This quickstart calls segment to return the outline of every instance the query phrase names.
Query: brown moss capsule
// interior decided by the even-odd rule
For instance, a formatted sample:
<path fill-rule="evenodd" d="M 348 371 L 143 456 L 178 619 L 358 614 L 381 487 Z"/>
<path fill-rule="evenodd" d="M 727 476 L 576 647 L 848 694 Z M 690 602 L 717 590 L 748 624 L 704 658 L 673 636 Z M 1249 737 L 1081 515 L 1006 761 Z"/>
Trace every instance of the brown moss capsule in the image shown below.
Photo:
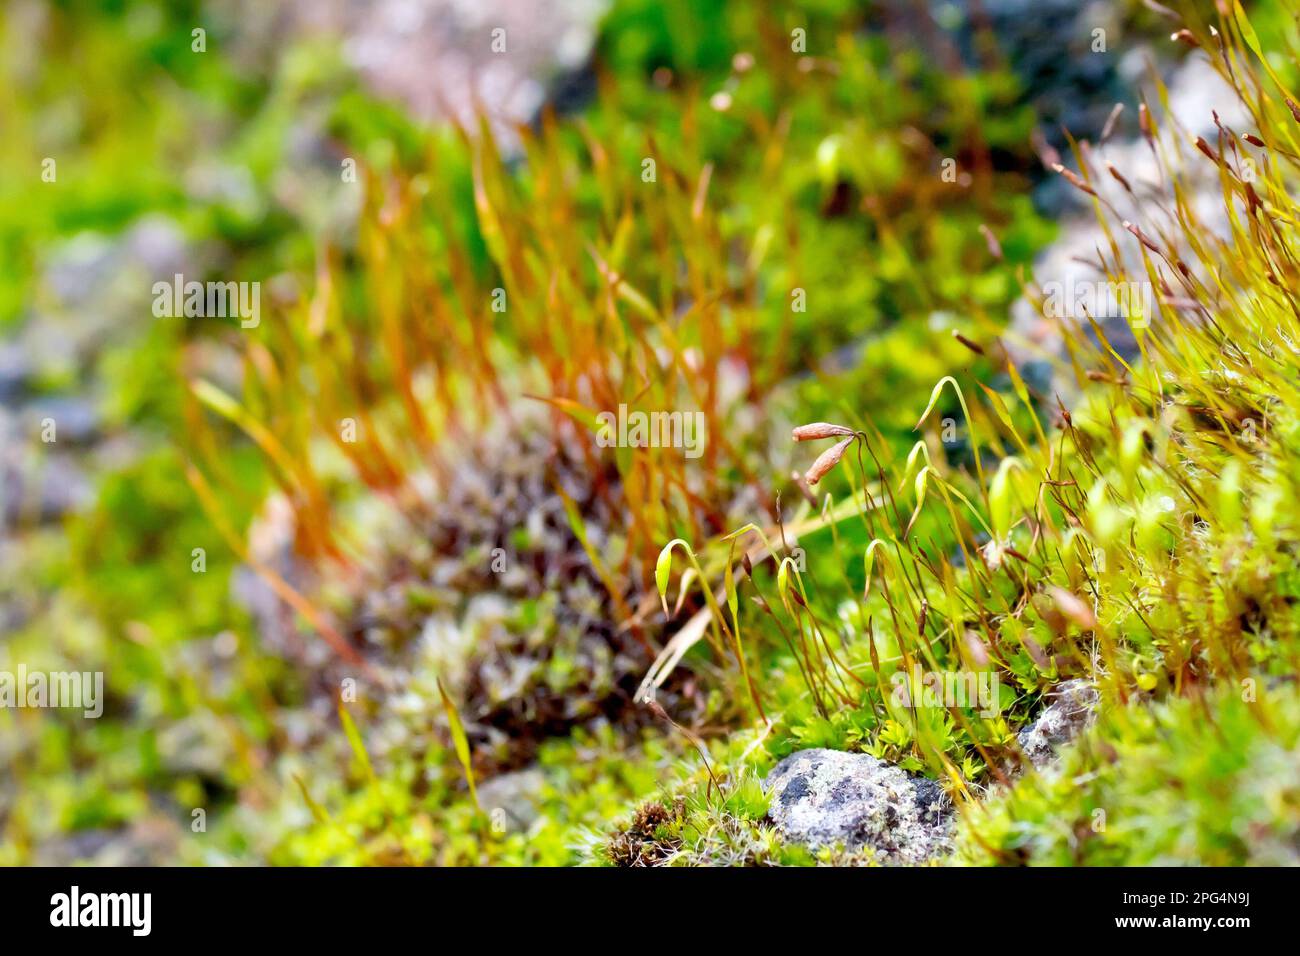
<path fill-rule="evenodd" d="M 983 347 L 955 330 L 952 330 L 952 335 L 954 339 L 973 352 L 980 355 L 984 355 L 985 351 Z"/>
<path fill-rule="evenodd" d="M 1161 253 L 1160 248 L 1136 225 L 1125 220 L 1122 225 L 1125 229 L 1135 236 L 1143 245 L 1151 251 L 1157 254 Z"/>
<path fill-rule="evenodd" d="M 846 450 L 854 441 L 853 436 L 843 439 L 821 454 L 805 474 L 805 481 L 810 486 L 814 486 L 834 467 L 838 464 Z"/>
<path fill-rule="evenodd" d="M 1065 178 L 1074 186 L 1089 195 L 1096 195 L 1095 190 L 1076 174 L 1066 168 L 1062 165 L 1058 163 L 1053 166 L 1053 170 Z"/>
<path fill-rule="evenodd" d="M 987 667 L 990 659 L 989 649 L 977 633 L 967 629 L 964 633 L 964 639 L 969 659 L 979 668 Z"/>
<path fill-rule="evenodd" d="M 1117 103 L 1112 109 L 1103 127 L 1099 140 L 1103 143 L 1109 139 L 1113 132 L 1117 122 L 1124 109 L 1123 103 Z"/>
<path fill-rule="evenodd" d="M 1218 165 L 1220 163 L 1220 159 L 1217 153 L 1211 148 L 1206 140 L 1202 137 L 1198 136 L 1195 141 L 1196 148 Z"/>
<path fill-rule="evenodd" d="M 1115 180 L 1121 184 L 1126 191 L 1132 194 L 1132 189 L 1129 182 L 1111 163 L 1107 162 L 1106 167 L 1109 173 Z"/>
<path fill-rule="evenodd" d="M 793 430 L 792 437 L 797 442 L 837 437 L 850 437 L 854 435 L 853 430 L 848 427 L 822 422 L 798 426 Z"/>
<path fill-rule="evenodd" d="M 1048 588 L 1048 593 L 1059 612 L 1082 629 L 1088 630 L 1096 627 L 1097 621 L 1092 610 L 1078 597 L 1072 593 L 1062 588 L 1053 586 Z"/>

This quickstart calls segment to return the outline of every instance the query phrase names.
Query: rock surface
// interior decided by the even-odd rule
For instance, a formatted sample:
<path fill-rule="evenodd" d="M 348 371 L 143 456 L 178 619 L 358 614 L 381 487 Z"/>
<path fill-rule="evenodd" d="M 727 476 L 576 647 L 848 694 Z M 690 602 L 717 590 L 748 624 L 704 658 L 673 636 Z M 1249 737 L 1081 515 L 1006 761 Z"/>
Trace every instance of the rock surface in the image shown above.
<path fill-rule="evenodd" d="M 540 814 L 539 802 L 546 781 L 540 767 L 533 766 L 524 770 L 503 774 L 488 780 L 479 787 L 478 795 L 480 804 L 491 819 L 494 831 L 500 826 L 502 832 L 523 832 L 528 830 Z"/>
<path fill-rule="evenodd" d="M 1037 389 L 1069 398 L 1077 391 L 1069 375 L 1053 375 L 1049 360 L 1065 358 L 1060 323 L 1085 325 L 1090 310 L 1112 345 L 1125 358 L 1138 355 L 1135 335 L 1121 308 L 1103 298 L 1099 307 L 1087 308 L 1086 292 L 1105 291 L 1106 274 L 1097 266 L 1098 249 L 1109 249 L 1110 241 L 1095 215 L 1091 199 L 1069 186 L 1074 200 L 1062 216 L 1060 237 L 1038 255 L 1034 268 L 1034 281 L 1046 292 L 1060 289 L 1058 316 L 1049 317 L 1025 296 L 1015 302 L 1006 341 L 1014 361 Z M 1217 143 L 1216 114 L 1225 127 L 1240 133 L 1253 128 L 1248 109 L 1199 50 L 1168 73 L 1168 110 L 1158 113 L 1156 143 L 1160 154 L 1171 158 L 1180 176 L 1184 200 L 1212 232 L 1225 237 L 1231 232 L 1217 167 L 1205 161 L 1191 143 L 1197 134 Z M 1101 200 L 1116 211 L 1111 227 L 1124 220 L 1135 222 L 1149 235 L 1167 237 L 1183 235 L 1183 225 L 1168 211 L 1176 209 L 1170 179 L 1145 140 L 1137 132 L 1136 112 L 1129 108 L 1116 124 L 1116 136 L 1104 143 L 1093 143 L 1088 152 L 1090 181 Z M 1122 263 L 1132 277 L 1145 275 L 1142 243 L 1119 230 L 1119 250 Z M 1168 307 L 1160 305 L 1148 283 L 1138 283 L 1152 296 L 1150 321 L 1159 323 Z M 1132 185 L 1132 195 L 1106 171 L 1108 162 Z M 1257 163 L 1259 154 L 1246 151 L 1241 154 Z M 1196 270 L 1196 257 L 1187 255 L 1190 266 Z M 1155 94 L 1149 90 L 1148 101 L 1159 102 Z M 1081 304 L 1070 293 L 1084 293 Z"/>
<path fill-rule="evenodd" d="M 557 0 L 544 4 L 517 3 L 506 0 L 296 0 L 278 9 L 290 36 L 319 32 L 343 38 L 343 55 L 376 94 L 400 101 L 417 116 L 427 120 L 452 120 L 472 130 L 477 106 L 492 121 L 495 132 L 508 148 L 516 141 L 514 126 L 531 121 L 546 100 L 548 86 L 584 66 L 594 43 L 597 22 L 606 5 L 605 0 Z"/>
<path fill-rule="evenodd" d="M 800 751 L 785 758 L 769 774 L 764 783 L 772 796 L 768 815 L 785 838 L 814 847 L 841 845 L 848 849 L 870 849 L 879 862 L 917 865 L 947 848 L 951 826 L 951 805 L 937 782 L 912 776 L 895 766 L 868 755 L 819 748 Z"/>
<path fill-rule="evenodd" d="M 985 62 L 983 46 L 990 36 L 996 40 L 998 52 L 1020 83 L 1022 100 L 1033 105 L 1040 133 L 1060 150 L 1068 150 L 1069 142 L 1064 133 L 1065 128 L 1078 138 L 1094 138 L 1099 134 L 1115 101 L 1132 98 L 1132 81 L 1147 62 L 1143 45 L 1123 31 L 1122 5 L 1107 0 L 929 0 L 928 13 L 956 47 L 966 68 L 976 69 Z M 924 9 L 913 2 L 899 4 L 905 10 Z"/>
<path fill-rule="evenodd" d="M 1057 751 L 1076 737 L 1092 723 L 1096 715 L 1099 699 L 1096 689 L 1085 680 L 1070 680 L 1059 685 L 1050 692 L 1053 702 L 1047 706 L 1034 723 L 1019 732 L 1018 741 L 1026 756 L 1036 768 L 1042 768 L 1053 760 Z"/>

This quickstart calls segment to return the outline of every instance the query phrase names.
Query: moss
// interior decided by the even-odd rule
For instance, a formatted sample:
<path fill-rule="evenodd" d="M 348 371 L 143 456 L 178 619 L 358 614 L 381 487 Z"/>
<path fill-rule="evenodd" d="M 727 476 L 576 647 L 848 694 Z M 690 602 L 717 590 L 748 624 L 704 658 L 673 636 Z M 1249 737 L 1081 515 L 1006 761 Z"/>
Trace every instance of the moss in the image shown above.
<path fill-rule="evenodd" d="M 771 825 L 761 775 L 792 750 L 820 746 L 868 753 L 939 782 L 957 803 L 987 800 L 963 825 L 963 863 L 1294 862 L 1296 709 L 1283 698 L 1300 650 L 1295 504 L 1300 494 L 1294 312 L 1279 291 L 1295 286 L 1293 171 L 1276 159 L 1295 153 L 1291 112 L 1227 23 L 1265 148 L 1232 134 L 1170 165 L 1169 220 L 1141 208 L 1145 241 L 1111 222 L 1112 243 L 1139 263 L 1102 262 L 1109 279 L 1151 280 L 1167 321 L 1135 334 L 1140 360 L 1070 327 L 1054 384 L 1007 360 L 1003 320 L 1037 251 L 1055 234 L 1028 197 L 1041 173 L 1025 90 L 1002 68 L 954 76 L 875 22 L 874 5 L 834 1 L 805 9 L 619 0 L 600 29 L 597 97 L 579 117 L 543 118 L 513 159 L 484 139 L 430 131 L 360 90 L 330 49 L 297 44 L 277 63 L 237 64 L 219 45 L 197 58 L 182 43 L 201 6 L 53 7 L 36 80 L 5 58 L 3 159 L 18 170 L 60 153 L 59 189 L 0 186 L 0 251 L 19 266 L 0 281 L 0 326 L 39 308 L 37 252 L 87 229 L 111 234 L 149 212 L 168 215 L 227 267 L 265 278 L 274 320 L 236 341 L 245 365 L 228 374 L 230 331 L 213 323 L 156 325 L 79 367 L 36 370 L 37 390 L 60 391 L 90 375 L 109 391 L 108 428 L 146 442 L 137 461 L 103 465 L 94 506 L 63 529 L 25 528 L 4 587 L 10 653 L 110 672 L 107 717 L 86 733 L 58 715 L 37 725 L 4 712 L 1 862 L 115 860 L 122 840 L 153 861 L 384 864 L 844 865 L 877 863 L 870 855 L 789 846 Z M 282 188 L 294 118 L 309 114 L 361 163 L 359 224 L 338 243 L 328 211 Z M 1053 689 L 1074 678 L 1098 682 L 1106 720 L 1056 766 L 1015 781 L 1024 730 Z M 590 419 L 621 404 L 706 411 L 711 441 L 699 462 L 596 443 Z M 452 689 L 480 783 L 519 767 L 539 777 L 534 818 L 505 831 L 472 800 L 437 689 Z M 853 427 L 860 439 L 814 491 L 787 476 L 816 454 L 786 442 L 789 424 L 825 419 Z M 994 717 L 977 701 L 927 706 L 897 692 L 912 666 L 998 678 Z M 651 661 L 715 595 L 724 610 L 656 689 L 657 713 L 634 698 Z M 198 197 L 171 172 L 209 156 L 249 172 L 250 195 Z M 1211 163 L 1231 216 L 1220 239 L 1186 195 L 1185 163 Z M 668 568 L 666 621 L 655 599 L 655 555 L 675 537 L 690 542 L 700 569 Z M 295 608 L 249 583 L 245 549 L 297 589 Z M 1298 39 L 1278 3 L 1251 8 L 1270 50 Z M 336 721 L 343 687 L 356 729 L 349 741 Z M 341 631 L 342 659 L 321 640 L 322 622 Z M 794 27 L 808 29 L 809 57 L 789 50 Z M 209 833 L 188 830 L 190 811 L 210 810 Z M 5 9 L 3 42 L 27 35 Z M 1256 681 L 1259 703 L 1239 699 L 1241 680 Z M 195 546 L 209 554 L 203 577 L 189 565 Z M 965 175 L 952 183 L 938 173 L 951 157 Z"/>
<path fill-rule="evenodd" d="M 609 841 L 606 850 L 609 859 L 615 866 L 628 867 L 659 865 L 672 857 L 680 850 L 682 843 L 680 833 L 685 813 L 684 801 L 678 799 L 670 808 L 657 801 L 650 801 L 637 808 L 630 823 Z"/>
<path fill-rule="evenodd" d="M 965 817 L 959 835 L 958 861 L 981 864 L 1120 866 L 1179 865 L 1230 866 L 1295 866 L 1300 857 L 1300 774 L 1296 760 L 1300 743 L 1300 704 L 1289 682 L 1281 682 L 1252 701 L 1238 688 L 1228 688 L 1200 699 L 1172 701 L 1154 706 L 1140 705 L 1112 712 L 1104 724 L 1069 750 L 1058 765 L 1022 780 Z"/>

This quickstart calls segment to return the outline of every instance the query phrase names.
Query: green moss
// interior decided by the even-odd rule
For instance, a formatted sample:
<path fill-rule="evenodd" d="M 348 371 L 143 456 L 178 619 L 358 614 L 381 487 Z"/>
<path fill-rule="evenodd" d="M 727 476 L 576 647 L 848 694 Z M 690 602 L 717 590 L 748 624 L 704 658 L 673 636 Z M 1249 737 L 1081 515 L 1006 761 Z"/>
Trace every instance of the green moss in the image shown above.
<path fill-rule="evenodd" d="M 1297 670 L 1300 405 L 1294 382 L 1294 315 L 1274 290 L 1295 280 L 1291 245 L 1258 221 L 1203 257 L 1237 303 L 1194 287 L 1217 328 L 1177 325 L 1148 333 L 1144 361 L 1128 370 L 1075 335 L 1081 398 L 1059 424 L 1055 402 L 1011 380 L 998 339 L 1024 272 L 1055 232 L 1026 198 L 1038 162 L 1027 141 L 1036 120 L 1005 70 L 954 76 L 867 25 L 875 5 L 837 0 L 790 5 L 619 0 L 600 29 L 597 99 L 525 140 L 522 161 L 423 125 L 362 91 L 332 47 L 311 41 L 247 70 L 223 52 L 229 25 L 214 21 L 208 55 L 187 52 L 201 4 L 56 4 L 35 75 L 7 60 L 0 78 L 0 161 L 20 174 L 0 181 L 1 326 L 31 310 L 42 256 L 83 229 L 111 236 L 147 213 L 162 213 L 252 277 L 295 275 L 304 296 L 251 336 L 240 402 L 286 444 L 301 473 L 286 477 L 233 429 L 201 418 L 186 389 L 198 347 L 229 336 L 217 323 L 159 324 L 116 338 L 91 369 L 40 370 L 40 390 L 63 391 L 90 374 L 104 387 L 106 428 L 144 438 L 139 458 L 100 473 L 94 506 L 64 527 L 23 534 L 23 575 L 0 593 L 22 618 L 5 647 L 11 654 L 109 672 L 108 713 L 94 728 L 0 715 L 0 728 L 21 741 L 0 795 L 4 862 L 26 862 L 63 838 L 159 822 L 170 834 L 163 860 L 305 864 L 815 864 L 871 861 L 784 845 L 767 821 L 761 775 L 793 749 L 820 746 L 867 752 L 977 797 L 1017 765 L 1016 733 L 1041 710 L 1043 691 L 1068 676 L 1103 677 L 1108 719 L 1053 772 L 1027 777 L 966 817 L 963 862 L 1293 862 L 1297 713 L 1281 680 Z M 541 779 L 531 821 L 512 831 L 472 802 L 445 723 L 408 701 L 362 701 L 355 716 L 364 762 L 317 706 L 337 676 L 277 649 L 229 596 L 239 557 L 194 497 L 185 465 L 196 462 L 220 489 L 220 518 L 241 537 L 278 479 L 300 517 L 299 538 L 341 529 L 350 566 L 380 576 L 363 595 L 330 579 L 308 598 L 348 621 L 370 596 L 394 597 L 401 626 L 356 626 L 404 665 L 426 618 L 468 596 L 407 576 L 429 542 L 417 520 L 397 534 L 375 519 L 401 481 L 466 448 L 459 432 L 493 417 L 493 388 L 581 396 L 596 382 L 607 399 L 678 405 L 738 390 L 712 423 L 732 448 L 693 467 L 699 488 L 642 456 L 616 455 L 587 490 L 616 502 L 617 519 L 567 516 L 584 582 L 571 610 L 615 631 L 649 588 L 654 553 L 675 534 L 689 538 L 716 585 L 734 544 L 714 536 L 750 518 L 781 541 L 762 502 L 778 486 L 799 570 L 783 591 L 767 554 L 736 575 L 738 609 L 716 646 L 701 641 L 663 692 L 674 720 L 704 731 L 708 762 L 676 727 L 645 728 L 619 670 L 558 622 L 557 594 L 523 595 L 501 618 L 512 642 L 477 646 L 537 658 L 536 682 L 566 716 L 539 729 L 525 712 L 504 742 L 475 727 L 476 762 L 492 772 L 529 760 Z M 371 176 L 357 236 L 335 236 L 322 206 L 276 199 L 294 121 L 309 115 Z M 842 420 L 870 437 L 872 455 L 851 455 L 817 487 L 831 503 L 805 507 L 784 474 L 813 456 L 767 433 L 785 421 Z M 974 706 L 909 709 L 889 692 L 911 656 L 929 667 L 998 675 L 1000 715 L 985 719 Z M 176 172 L 208 158 L 247 174 L 249 195 L 197 197 Z M 339 411 L 365 411 L 379 438 L 349 468 L 332 439 Z M 996 153 L 998 167 L 965 186 L 939 177 L 942 159 Z M 1261 136 L 1294 153 L 1289 117 L 1274 96 L 1261 98 Z M 1256 28 L 1280 49 L 1297 35 L 1280 4 L 1260 3 Z M 1294 221 L 1290 174 L 1269 166 L 1254 188 Z M 701 603 L 698 580 L 674 624 L 643 613 L 643 636 L 661 645 Z M 541 554 L 544 531 L 516 526 L 500 536 L 518 553 Z M 954 374 L 974 417 L 945 385 L 918 429 L 931 387 Z M 838 512 L 867 486 L 882 500 L 869 514 Z M 44 156 L 58 157 L 58 189 L 34 188 Z M 508 287 L 514 312 L 487 314 L 486 293 Z M 315 330 L 310 295 L 347 333 Z M 1235 441 L 1247 419 L 1267 430 L 1254 448 Z M 1257 679 L 1260 703 L 1241 702 L 1234 681 Z M 467 563 L 487 560 L 488 542 L 460 542 Z M 863 555 L 876 537 L 887 542 L 869 578 Z M 807 30 L 809 60 L 789 50 L 793 29 Z M 427 413 L 438 441 L 419 434 L 410 406 Z M 189 830 L 189 812 L 212 812 L 206 835 Z M 417 661 L 417 689 L 444 675 Z M 1186 213 L 1179 226 L 1194 239 L 1209 231 Z M 1229 201 L 1246 203 L 1244 188 L 1225 173 Z M 638 179 L 648 157 L 659 162 L 655 184 Z M 0 42 L 22 43 L 6 14 Z M 587 435 L 563 430 L 579 458 Z M 994 477 L 1011 454 L 1025 469 Z M 319 476 L 324 506 L 303 488 Z M 303 620 L 285 629 L 316 641 Z"/>
<path fill-rule="evenodd" d="M 1151 707 L 1141 703 L 1113 711 L 1104 723 L 1066 753 L 1057 768 L 1027 777 L 963 817 L 956 860 L 967 863 L 1065 866 L 1296 865 L 1300 823 L 1300 700 L 1288 680 L 1267 689 L 1229 687 L 1198 700 L 1177 700 Z"/>

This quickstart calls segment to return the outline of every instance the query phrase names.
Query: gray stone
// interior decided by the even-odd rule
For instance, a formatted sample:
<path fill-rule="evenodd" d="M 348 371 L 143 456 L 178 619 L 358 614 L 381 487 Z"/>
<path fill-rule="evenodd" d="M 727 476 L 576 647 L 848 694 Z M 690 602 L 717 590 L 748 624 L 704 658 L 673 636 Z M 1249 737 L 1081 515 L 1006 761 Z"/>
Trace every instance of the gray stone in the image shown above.
<path fill-rule="evenodd" d="M 84 307 L 92 303 L 110 283 L 114 275 L 121 270 L 122 262 L 121 250 L 110 238 L 86 230 L 62 242 L 50 256 L 44 272 L 44 285 L 64 308 L 73 309 Z"/>
<path fill-rule="evenodd" d="M 1137 354 L 1136 341 L 1123 311 L 1103 297 L 1101 307 L 1087 309 L 1086 289 L 1104 294 L 1107 278 L 1097 264 L 1098 249 L 1108 249 L 1111 241 L 1094 214 L 1093 201 L 1067 184 L 1074 203 L 1061 219 L 1059 238 L 1039 253 L 1034 268 L 1035 283 L 1045 291 L 1056 289 L 1055 317 L 1048 317 L 1025 296 L 1013 303 L 1007 346 L 1017 366 L 1047 358 L 1064 359 L 1066 354 L 1061 333 L 1062 324 L 1088 330 L 1086 312 L 1092 311 L 1113 347 L 1128 359 Z M 1215 113 L 1226 128 L 1252 129 L 1251 114 L 1234 91 L 1199 51 L 1168 73 L 1169 115 L 1160 116 L 1156 140 L 1159 154 L 1173 158 L 1184 200 L 1214 234 L 1226 239 L 1231 233 L 1217 166 L 1206 162 L 1188 140 L 1199 133 L 1216 142 Z M 1147 234 L 1165 238 L 1182 236 L 1185 230 L 1175 214 L 1171 179 L 1144 139 L 1135 134 L 1136 112 L 1128 109 L 1117 128 L 1118 134 L 1104 144 L 1094 143 L 1089 153 L 1090 181 L 1100 200 L 1115 211 L 1109 222 L 1113 231 L 1124 220 L 1138 223 Z M 1145 276 L 1143 245 L 1120 232 L 1120 261 L 1129 277 Z M 1078 391 L 1072 375 L 1058 374 L 1042 392 L 1060 395 L 1068 406 Z M 1214 279 L 1186 248 L 1174 248 L 1212 286 Z M 1152 324 L 1168 319 L 1148 283 L 1138 284 L 1152 295 Z M 1130 182 L 1136 198 L 1106 171 L 1108 162 Z M 1159 102 L 1149 90 L 1148 101 Z"/>
<path fill-rule="evenodd" d="M 25 452 L 22 446 L 15 446 L 6 454 L 0 454 L 0 533 L 6 528 L 52 522 L 71 512 L 87 506 L 94 497 L 93 483 L 74 455 L 63 453 L 50 453 L 39 458 Z"/>
<path fill-rule="evenodd" d="M 170 723 L 157 736 L 158 755 L 164 769 L 176 775 L 196 775 L 215 780 L 224 780 L 232 759 L 234 746 L 229 730 L 219 718 L 209 712 L 197 711 L 190 715 Z"/>
<path fill-rule="evenodd" d="M 516 126 L 531 121 L 547 98 L 547 88 L 583 67 L 588 60 L 606 0 L 556 0 L 543 4 L 514 3 L 508 0 L 296 0 L 284 5 L 284 21 L 291 34 L 322 33 L 343 37 L 342 53 L 365 84 L 385 99 L 399 99 L 421 120 L 450 120 L 472 130 L 477 120 L 474 109 L 477 104 L 492 124 L 499 142 L 509 151 L 517 146 Z M 507 45 L 504 53 L 493 53 L 494 29 Z"/>
<path fill-rule="evenodd" d="M 1018 739 L 1022 751 L 1036 768 L 1042 768 L 1053 761 L 1057 751 L 1083 732 L 1095 719 L 1099 702 L 1098 691 L 1084 679 L 1065 681 L 1048 693 L 1053 700 L 1033 723 L 1019 732 Z"/>
<path fill-rule="evenodd" d="M 41 841 L 33 849 L 32 863 L 41 867 L 85 865 L 101 867 L 156 867 L 175 861 L 183 831 L 174 819 L 155 814 L 123 828 L 83 830 Z"/>
<path fill-rule="evenodd" d="M 93 402 L 85 398 L 71 395 L 51 395 L 35 399 L 20 411 L 21 418 L 31 423 L 33 428 L 39 429 L 46 418 L 54 421 L 58 443 L 85 445 L 97 438 L 100 431 L 100 415 Z"/>
<path fill-rule="evenodd" d="M 816 848 L 841 845 L 850 850 L 872 850 L 880 863 L 919 864 L 948 848 L 953 808 L 941 788 L 935 781 L 914 777 L 897 767 L 869 755 L 815 748 L 797 752 L 783 759 L 769 774 L 764 784 L 770 793 L 769 817 L 786 839 Z"/>
<path fill-rule="evenodd" d="M 540 768 L 533 767 L 497 776 L 482 784 L 478 791 L 479 803 L 492 820 L 494 827 L 499 824 L 508 832 L 521 832 L 527 830 L 539 815 L 538 803 L 544 783 L 544 777 Z"/>
<path fill-rule="evenodd" d="M 160 215 L 149 215 L 138 220 L 124 237 L 125 246 L 130 259 L 140 266 L 145 275 L 154 279 L 169 280 L 175 272 L 183 272 L 186 264 L 187 250 L 185 238 L 179 226 L 170 218 Z"/>
<path fill-rule="evenodd" d="M 1103 29 L 1112 48 L 1133 47 L 1137 38 L 1121 37 L 1120 4 L 1098 0 L 930 0 L 929 10 L 968 68 L 978 68 L 984 60 L 981 46 L 990 36 L 996 39 L 997 50 L 1018 80 L 1021 91 L 1020 101 L 1033 105 L 1040 132 L 1061 151 L 1069 148 L 1062 126 L 1079 138 L 1097 138 L 1115 101 L 1132 100 L 1132 86 L 1124 81 L 1122 56 L 1093 53 L 1094 30 Z M 922 9 L 913 1 L 897 5 L 905 12 Z"/>
<path fill-rule="evenodd" d="M 0 342 L 0 402 L 8 403 L 27 386 L 34 373 L 33 364 L 23 348 L 12 342 Z"/>

